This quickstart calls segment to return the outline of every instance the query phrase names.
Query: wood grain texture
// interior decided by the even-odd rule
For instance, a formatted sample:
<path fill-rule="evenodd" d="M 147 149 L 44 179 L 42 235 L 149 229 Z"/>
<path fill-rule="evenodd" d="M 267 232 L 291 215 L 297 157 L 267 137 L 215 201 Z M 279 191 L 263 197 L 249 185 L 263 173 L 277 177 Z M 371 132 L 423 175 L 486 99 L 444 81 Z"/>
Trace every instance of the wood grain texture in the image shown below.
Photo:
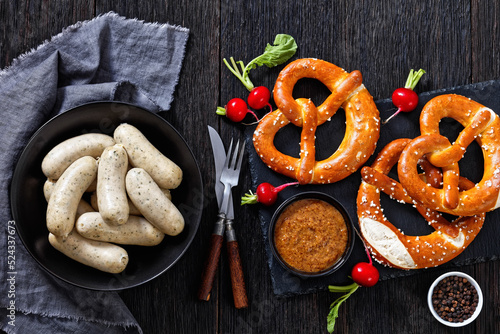
<path fill-rule="evenodd" d="M 217 271 L 218 265 L 220 260 L 220 256 L 223 242 L 223 235 L 213 234 L 212 233 L 208 255 L 201 277 L 200 282 L 200 286 L 198 294 L 198 299 L 205 301 L 209 301 L 213 284 Z"/>
<path fill-rule="evenodd" d="M 350 71 L 358 69 L 362 72 L 365 85 L 376 100 L 389 97 L 393 90 L 403 84 L 410 69 L 424 68 L 427 72 L 415 89 L 420 92 L 500 78 L 500 4 L 494 0 L 441 0 L 376 1 L 320 0 L 288 1 L 281 0 L 217 1 L 193 0 L 187 1 L 147 0 L 136 2 L 121 0 L 30 0 L 32 1 L 0 1 L 0 68 L 6 68 L 18 56 L 36 47 L 67 26 L 109 11 L 148 22 L 165 22 L 190 28 L 190 33 L 183 66 L 171 110 L 163 115 L 183 135 L 198 161 L 205 184 L 203 219 L 196 238 L 181 260 L 169 271 L 147 284 L 119 293 L 146 333 L 326 333 L 326 318 L 329 306 L 339 295 L 327 292 L 278 299 L 274 296 L 256 207 L 235 205 L 236 231 L 250 304 L 248 308 L 239 310 L 234 308 L 227 255 L 223 253 L 209 303 L 197 299 L 199 283 L 217 211 L 215 197 L 212 191 L 215 183 L 213 161 L 206 125 L 216 127 L 225 142 L 234 136 L 243 138 L 244 125 L 230 123 L 227 119 L 215 115 L 215 107 L 224 105 L 231 97 L 245 97 L 248 92 L 223 64 L 222 59 L 232 56 L 246 63 L 262 53 L 267 43 L 271 43 L 278 32 L 293 35 L 299 47 L 294 58 L 315 57 L 329 61 Z M 483 312 L 473 324 L 461 329 L 451 329 L 440 325 L 431 316 L 426 305 L 426 292 L 432 281 L 446 269 L 426 270 L 415 276 L 379 282 L 375 287 L 359 289 L 341 308 L 335 329 L 335 333 L 500 333 L 500 260 L 457 268 L 477 278 L 486 297 Z M 301 80 L 293 92 L 299 97 L 311 97 L 316 104 L 328 94 L 322 84 L 312 80 Z M 260 67 L 249 73 L 253 83 L 271 88 L 284 64 L 274 68 Z M 241 185 L 234 189 L 234 194 L 242 194 L 253 187 L 248 169 L 242 171 Z M 299 278 L 288 277 L 293 282 Z"/>
<path fill-rule="evenodd" d="M 230 241 L 226 243 L 228 258 L 230 273 L 231 282 L 234 304 L 237 309 L 248 308 L 248 299 L 246 291 L 245 280 L 240 255 L 238 243 L 237 241 Z"/>

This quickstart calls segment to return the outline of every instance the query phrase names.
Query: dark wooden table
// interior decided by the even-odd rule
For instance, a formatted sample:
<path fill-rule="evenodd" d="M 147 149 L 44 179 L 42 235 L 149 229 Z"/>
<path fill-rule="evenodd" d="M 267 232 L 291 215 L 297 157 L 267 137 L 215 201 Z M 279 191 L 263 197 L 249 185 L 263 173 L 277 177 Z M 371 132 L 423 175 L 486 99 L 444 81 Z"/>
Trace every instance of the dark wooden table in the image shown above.
<path fill-rule="evenodd" d="M 180 79 L 171 110 L 165 116 L 185 137 L 199 163 L 208 191 L 213 190 L 213 162 L 205 131 L 207 124 L 216 127 L 226 141 L 232 136 L 243 136 L 243 128 L 215 115 L 215 107 L 223 104 L 233 97 L 246 95 L 245 89 L 223 65 L 222 58 L 231 56 L 247 61 L 260 54 L 277 33 L 286 33 L 294 36 L 299 47 L 295 58 L 314 57 L 329 61 L 350 71 L 357 69 L 363 73 L 364 83 L 376 100 L 388 97 L 396 87 L 402 85 L 410 68 L 423 68 L 428 71 L 418 86 L 418 91 L 432 90 L 500 78 L 500 3 L 495 0 L 465 0 L 349 1 L 345 0 L 301 1 L 266 0 L 258 1 L 211 1 L 201 0 L 179 1 L 72 0 L 16 1 L 0 1 L 0 68 L 8 66 L 15 57 L 33 48 L 71 24 L 112 10 L 123 16 L 154 22 L 165 22 L 190 28 L 190 34 Z M 121 292 L 121 296 L 146 333 L 326 333 L 326 318 L 330 303 L 338 296 L 325 292 L 288 298 L 277 298 L 273 293 L 256 207 L 237 207 L 237 230 L 250 303 L 249 309 L 235 310 L 233 304 L 226 257 L 224 253 L 210 302 L 200 302 L 196 297 L 201 271 L 217 211 L 216 204 L 213 200 L 206 205 L 199 231 L 190 248 L 180 261 L 165 274 L 142 286 Z M 432 318 L 426 303 L 426 293 L 430 284 L 444 269 L 438 268 L 410 277 L 382 281 L 372 288 L 359 290 L 341 308 L 336 327 L 338 333 L 500 333 L 500 261 L 489 261 L 459 268 L 477 279 L 485 295 L 484 309 L 476 321 L 464 329 L 455 330 L 444 327 Z M 270 69 L 263 67 L 250 73 L 254 83 L 272 88 L 281 67 Z M 250 173 L 247 167 L 243 170 L 242 189 L 250 189 Z M 311 96 L 316 88 L 302 88 L 304 96 Z"/>

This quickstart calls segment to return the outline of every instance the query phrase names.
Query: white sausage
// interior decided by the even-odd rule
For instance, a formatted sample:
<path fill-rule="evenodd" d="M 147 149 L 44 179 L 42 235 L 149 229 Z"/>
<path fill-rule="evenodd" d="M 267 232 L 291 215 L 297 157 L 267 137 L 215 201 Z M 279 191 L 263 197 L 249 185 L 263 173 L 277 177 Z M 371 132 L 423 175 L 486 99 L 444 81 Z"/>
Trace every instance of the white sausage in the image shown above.
<path fill-rule="evenodd" d="M 161 188 L 172 189 L 178 187 L 182 180 L 183 174 L 181 168 L 155 148 L 139 130 L 133 126 L 128 124 L 121 124 L 114 130 L 114 138 L 117 143 L 123 144 L 128 154 L 131 165 L 146 170 Z"/>
<path fill-rule="evenodd" d="M 77 220 L 75 228 L 80 235 L 86 238 L 94 240 L 110 242 L 120 244 L 147 246 L 151 246 L 158 245 L 164 238 L 164 234 L 150 223 L 146 219 L 142 217 L 130 215 L 127 222 L 121 225 L 108 224 L 103 219 L 99 212 L 92 212 L 81 215 Z"/>
<path fill-rule="evenodd" d="M 91 156 L 95 158 L 99 157 L 105 148 L 115 144 L 114 139 L 110 136 L 102 134 L 93 133 L 89 133 L 70 138 L 53 147 L 44 158 L 42 162 L 42 170 L 45 176 L 51 179 L 58 180 L 66 168 L 78 159 L 84 156 Z"/>
<path fill-rule="evenodd" d="M 97 161 L 88 155 L 77 160 L 67 168 L 56 184 L 48 202 L 46 218 L 47 227 L 50 232 L 58 236 L 67 236 L 73 229 L 79 203 L 85 191 L 95 178 L 97 173 Z"/>
<path fill-rule="evenodd" d="M 162 191 L 166 197 L 170 200 L 172 200 L 172 198 L 171 191 L 168 189 L 161 188 Z"/>
<path fill-rule="evenodd" d="M 85 192 L 92 193 L 96 191 L 97 187 L 97 177 L 90 185 L 86 190 Z"/>
<path fill-rule="evenodd" d="M 142 215 L 141 213 L 135 206 L 131 201 L 130 198 L 127 198 L 128 205 L 129 209 L 129 214 L 132 215 Z M 92 193 L 90 198 L 91 204 L 95 211 L 99 211 L 98 201 L 97 194 L 95 191 L 94 193 Z"/>
<path fill-rule="evenodd" d="M 89 212 L 95 212 L 95 211 L 89 203 L 82 199 L 79 203 L 78 205 L 76 214 L 75 219 L 77 219 L 82 215 Z"/>
<path fill-rule="evenodd" d="M 127 196 L 128 200 L 129 214 L 139 216 L 137 215 L 142 215 L 142 214 L 135 206 L 131 200 Z M 91 200 L 91 205 L 94 209 L 95 211 L 99 211 L 98 200 L 96 192 L 95 192 L 91 194 L 90 202 Z M 162 188 L 161 190 L 169 200 L 172 200 L 172 195 L 170 190 L 168 189 L 164 189 Z M 50 182 L 49 180 L 45 182 Z M 47 186 L 50 187 L 50 185 Z"/>
<path fill-rule="evenodd" d="M 76 215 L 76 219 L 81 215 L 84 213 L 97 211 L 91 206 L 91 205 L 84 200 L 82 198 L 78 204 Z M 49 179 L 47 179 L 44 185 L 44 195 L 47 202 L 49 202 L 49 200 L 54 188 L 55 188 L 56 182 Z"/>
<path fill-rule="evenodd" d="M 56 184 L 56 181 L 49 179 L 47 179 L 44 184 L 43 190 L 44 196 L 47 202 L 49 202 L 50 197 Z"/>
<path fill-rule="evenodd" d="M 126 267 L 129 260 L 128 253 L 121 247 L 110 243 L 86 239 L 78 234 L 74 229 L 65 237 L 59 237 L 49 232 L 48 240 L 50 244 L 59 251 L 74 260 L 83 264 L 108 273 L 121 273 Z"/>
<path fill-rule="evenodd" d="M 140 211 L 145 218 L 165 234 L 173 236 L 178 235 L 184 228 L 184 218 L 177 208 L 165 195 L 149 174 L 144 169 L 138 168 L 133 168 L 127 173 L 126 180 L 126 186 L 127 192 L 131 200 Z"/>
<path fill-rule="evenodd" d="M 128 221 L 129 211 L 128 200 L 125 185 L 125 178 L 128 168 L 128 160 L 127 153 L 122 145 L 117 144 L 106 148 L 100 157 L 97 178 L 97 189 L 96 191 L 98 203 L 98 207 L 104 221 L 114 224 L 123 224 Z"/>

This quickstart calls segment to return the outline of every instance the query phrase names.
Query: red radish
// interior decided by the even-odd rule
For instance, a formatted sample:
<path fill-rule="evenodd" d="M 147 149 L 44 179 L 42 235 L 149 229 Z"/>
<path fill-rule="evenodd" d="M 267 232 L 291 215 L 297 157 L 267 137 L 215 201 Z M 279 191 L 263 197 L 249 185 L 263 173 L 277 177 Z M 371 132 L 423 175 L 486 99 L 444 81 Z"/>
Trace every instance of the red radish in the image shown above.
<path fill-rule="evenodd" d="M 375 266 L 374 268 L 373 263 L 361 262 L 355 265 L 352 270 L 351 274 L 352 280 L 361 286 L 366 287 L 372 287 L 378 282 L 379 278 L 379 273 Z"/>
<path fill-rule="evenodd" d="M 250 204 L 261 203 L 268 206 L 274 204 L 277 199 L 278 193 L 285 188 L 292 185 L 297 185 L 299 182 L 294 182 L 288 183 L 275 187 L 269 183 L 265 182 L 259 185 L 256 190 L 256 192 L 254 195 L 250 190 L 250 193 L 243 196 L 241 201 L 241 205 Z"/>
<path fill-rule="evenodd" d="M 218 107 L 216 113 L 219 115 L 224 115 L 228 117 L 231 121 L 236 122 L 241 122 L 245 117 L 249 113 L 253 115 L 258 121 L 258 117 L 253 111 L 249 110 L 246 103 L 243 99 L 239 98 L 232 98 L 228 103 L 225 108 Z"/>
<path fill-rule="evenodd" d="M 378 282 L 379 278 L 379 273 L 377 269 L 373 264 L 372 259 L 368 250 L 365 244 L 363 243 L 368 257 L 370 262 L 361 262 L 356 264 L 353 268 L 351 272 L 351 276 L 354 282 L 355 282 L 361 286 L 366 287 L 372 287 Z"/>
<path fill-rule="evenodd" d="M 413 90 L 420 79 L 426 72 L 422 69 L 416 72 L 412 69 L 409 74 L 405 86 L 397 89 L 393 92 L 392 97 L 392 101 L 395 106 L 398 107 L 397 111 L 381 124 L 385 124 L 402 111 L 407 112 L 413 111 L 417 107 L 418 101 L 418 96 Z"/>
<path fill-rule="evenodd" d="M 258 110 L 262 109 L 267 106 L 272 110 L 272 108 L 269 102 L 271 95 L 271 94 L 268 88 L 264 86 L 259 86 L 252 89 L 247 99 L 248 105 L 252 108 L 256 110 Z"/>

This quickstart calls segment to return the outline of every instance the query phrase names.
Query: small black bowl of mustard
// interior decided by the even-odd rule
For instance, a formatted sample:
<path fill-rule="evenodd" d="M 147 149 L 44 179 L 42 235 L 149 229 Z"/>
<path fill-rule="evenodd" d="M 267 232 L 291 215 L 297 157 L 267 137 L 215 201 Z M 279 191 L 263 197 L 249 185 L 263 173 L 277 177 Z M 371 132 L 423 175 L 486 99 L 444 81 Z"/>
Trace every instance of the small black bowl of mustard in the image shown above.
<path fill-rule="evenodd" d="M 354 229 L 350 218 L 346 210 L 338 201 L 328 194 L 310 191 L 301 193 L 291 197 L 281 204 L 273 215 L 269 228 L 269 242 L 275 258 L 284 268 L 301 277 L 315 277 L 328 275 L 339 269 L 346 261 L 352 250 L 354 243 Z"/>

